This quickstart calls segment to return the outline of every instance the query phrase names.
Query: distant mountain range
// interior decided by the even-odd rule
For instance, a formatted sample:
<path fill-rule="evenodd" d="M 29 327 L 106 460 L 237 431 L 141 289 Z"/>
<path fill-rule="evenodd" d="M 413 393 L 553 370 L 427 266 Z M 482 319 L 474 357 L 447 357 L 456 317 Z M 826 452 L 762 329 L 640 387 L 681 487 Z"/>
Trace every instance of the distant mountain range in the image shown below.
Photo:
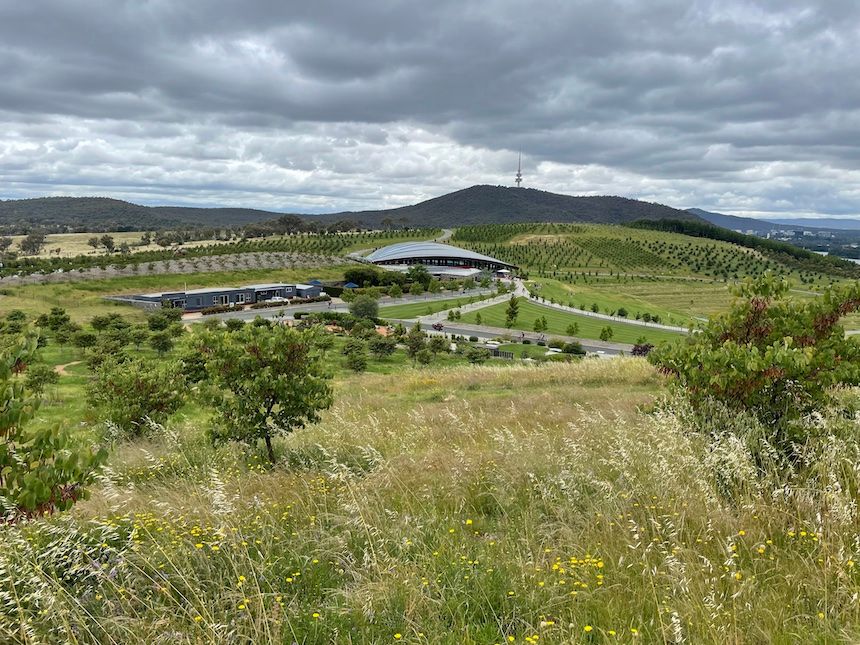
<path fill-rule="evenodd" d="M 465 225 L 538 221 L 611 223 L 620 224 L 642 219 L 697 219 L 695 215 L 663 205 L 612 196 L 578 197 L 531 189 L 479 185 L 400 208 L 356 212 L 350 211 L 321 215 L 295 214 L 307 221 L 325 225 L 346 221 L 365 227 L 402 226 L 448 227 Z M 110 198 L 49 197 L 21 200 L 0 201 L 0 230 L 7 232 L 24 232 L 34 227 L 44 227 L 53 231 L 93 231 L 152 230 L 182 227 L 231 227 L 276 219 L 285 213 L 250 209 L 224 208 L 148 207 Z"/>
<path fill-rule="evenodd" d="M 758 233 L 766 233 L 774 228 L 800 230 L 823 231 L 833 231 L 860 230 L 860 220 L 841 218 L 783 218 L 766 220 L 728 215 L 715 212 L 711 212 L 696 208 L 691 208 L 686 211 L 715 225 L 734 230 L 752 230 Z"/>
<path fill-rule="evenodd" d="M 251 209 L 225 208 L 147 207 L 120 200 L 100 197 L 45 197 L 29 199 L 0 201 L 0 230 L 6 233 L 24 233 L 33 228 L 42 227 L 50 231 L 87 232 L 142 230 L 156 230 L 192 226 L 230 227 L 277 218 L 279 213 Z"/>
<path fill-rule="evenodd" d="M 291 213 L 310 223 L 325 225 L 347 222 L 366 228 L 403 226 L 451 227 L 482 224 L 543 221 L 623 224 L 638 220 L 674 219 L 679 220 L 704 220 L 725 228 L 765 232 L 778 225 L 800 229 L 821 228 L 860 229 L 860 222 L 844 219 L 814 220 L 810 219 L 773 222 L 709 212 L 699 209 L 680 210 L 663 205 L 615 196 L 571 196 L 527 188 L 478 185 L 407 206 L 385 210 L 349 211 L 320 215 Z M 0 201 L 0 233 L 27 233 L 36 226 L 51 232 L 157 230 L 191 227 L 228 228 L 275 220 L 286 213 L 244 208 L 147 207 L 116 199 L 97 197 L 47 197 L 31 199 Z"/>

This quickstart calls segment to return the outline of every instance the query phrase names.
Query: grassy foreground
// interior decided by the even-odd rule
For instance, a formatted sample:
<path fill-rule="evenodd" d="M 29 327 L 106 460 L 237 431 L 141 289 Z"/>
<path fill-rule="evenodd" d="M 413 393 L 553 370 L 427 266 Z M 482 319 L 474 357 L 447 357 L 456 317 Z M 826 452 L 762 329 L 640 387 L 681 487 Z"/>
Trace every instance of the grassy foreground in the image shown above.
<path fill-rule="evenodd" d="M 749 476 L 749 458 L 738 445 L 717 454 L 686 433 L 675 415 L 649 411 L 660 389 L 658 376 L 644 360 L 621 359 L 528 367 L 464 367 L 348 377 L 337 382 L 336 404 L 320 424 L 294 434 L 277 445 L 281 463 L 270 471 L 255 456 L 228 449 L 213 450 L 204 439 L 199 416 L 142 442 L 119 445 L 93 498 L 64 516 L 0 530 L 0 641 L 9 642 L 234 643 L 238 642 L 333 643 L 777 643 L 857 641 L 860 631 L 856 490 L 858 455 L 835 445 L 817 463 L 818 476 L 801 489 L 761 487 Z M 730 500 L 719 489 L 729 464 L 737 484 Z"/>

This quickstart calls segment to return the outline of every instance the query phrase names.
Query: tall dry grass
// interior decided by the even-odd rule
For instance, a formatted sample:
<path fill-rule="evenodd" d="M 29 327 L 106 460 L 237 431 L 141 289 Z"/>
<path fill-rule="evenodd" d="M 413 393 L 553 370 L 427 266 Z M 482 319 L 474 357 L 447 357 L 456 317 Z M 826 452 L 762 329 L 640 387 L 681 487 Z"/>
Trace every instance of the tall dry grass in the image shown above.
<path fill-rule="evenodd" d="M 479 367 L 355 377 L 339 383 L 337 403 L 321 424 L 290 436 L 280 444 L 281 465 L 269 471 L 259 459 L 232 449 L 211 450 L 193 421 L 144 443 L 126 445 L 117 453 L 94 498 L 67 516 L 2 530 L 0 564 L 0 631 L 9 642 L 565 643 L 626 642 L 752 643 L 847 642 L 860 638 L 857 491 L 860 476 L 856 418 L 825 414 L 794 473 L 762 472 L 746 443 L 719 432 L 730 420 L 694 434 L 685 410 L 653 403 L 661 390 L 658 378 L 644 360 L 624 359 L 526 367 Z"/>

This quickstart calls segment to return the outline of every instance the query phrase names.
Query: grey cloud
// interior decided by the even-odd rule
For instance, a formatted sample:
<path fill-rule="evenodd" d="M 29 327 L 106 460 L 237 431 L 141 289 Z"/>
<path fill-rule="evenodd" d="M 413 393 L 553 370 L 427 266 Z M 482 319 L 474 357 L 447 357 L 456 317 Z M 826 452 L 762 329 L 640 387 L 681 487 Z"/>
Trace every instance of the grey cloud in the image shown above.
<path fill-rule="evenodd" d="M 815 3 L 792 0 L 545 0 L 529 3 L 506 0 L 415 2 L 380 0 L 359 3 L 202 0 L 171 1 L 45 0 L 0 4 L 0 129 L 0 181 L 8 198 L 58 191 L 132 196 L 146 202 L 238 204 L 295 211 L 393 206 L 479 182 L 509 183 L 516 150 L 524 151 L 529 185 L 562 192 L 607 192 L 729 212 L 860 213 L 860 154 L 854 144 L 860 129 L 860 62 L 855 53 L 860 5 L 849 0 Z"/>

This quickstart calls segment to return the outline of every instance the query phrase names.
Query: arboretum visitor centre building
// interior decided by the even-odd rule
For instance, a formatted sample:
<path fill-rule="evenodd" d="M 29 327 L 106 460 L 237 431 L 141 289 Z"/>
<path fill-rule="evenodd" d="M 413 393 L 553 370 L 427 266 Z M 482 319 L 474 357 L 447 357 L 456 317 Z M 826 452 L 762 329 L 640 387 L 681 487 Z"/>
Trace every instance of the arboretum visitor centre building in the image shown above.
<path fill-rule="evenodd" d="M 433 242 L 404 242 L 383 247 L 366 256 L 364 260 L 385 269 L 405 272 L 413 265 L 425 265 L 431 275 L 439 277 L 460 278 L 471 277 L 485 272 L 504 277 L 517 270 L 517 266 L 486 255 L 445 244 Z"/>

